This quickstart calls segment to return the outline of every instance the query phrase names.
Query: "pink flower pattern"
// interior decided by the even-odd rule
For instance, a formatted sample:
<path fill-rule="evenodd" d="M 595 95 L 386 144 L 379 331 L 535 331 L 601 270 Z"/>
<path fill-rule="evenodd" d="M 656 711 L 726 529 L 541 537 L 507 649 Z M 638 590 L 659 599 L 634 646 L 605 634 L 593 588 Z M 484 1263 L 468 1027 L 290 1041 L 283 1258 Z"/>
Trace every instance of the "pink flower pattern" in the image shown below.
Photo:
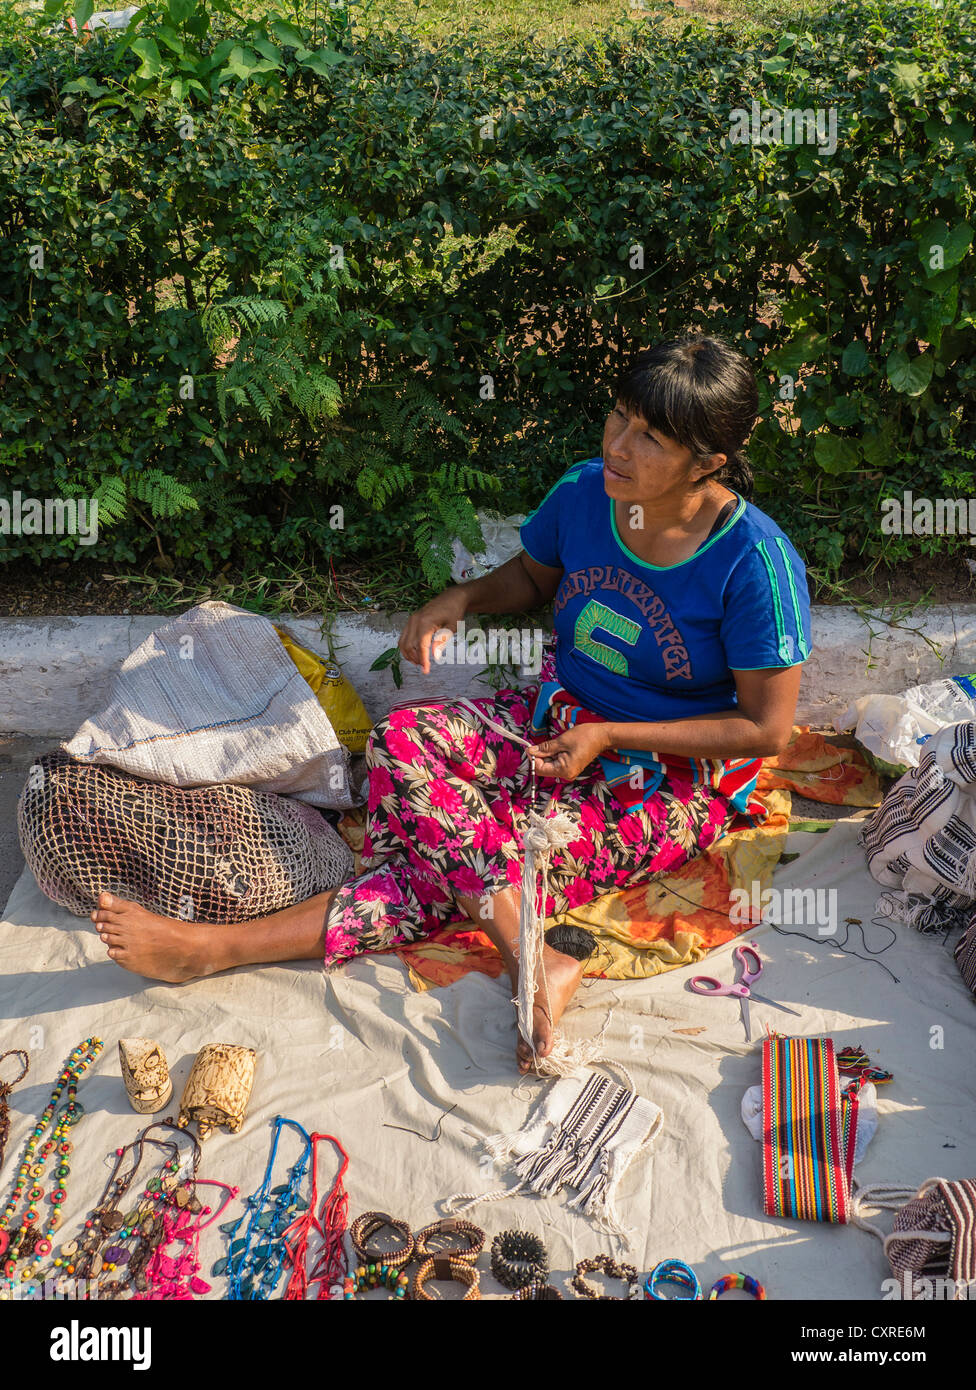
<path fill-rule="evenodd" d="M 396 948 L 441 927 L 469 921 L 457 903 L 457 896 L 480 897 L 522 884 L 521 832 L 529 804 L 529 778 L 521 747 L 486 726 L 473 732 L 473 715 L 446 703 L 393 711 L 374 728 L 367 749 L 369 788 L 364 852 L 378 864 L 340 887 L 329 910 L 324 961 L 330 969 L 363 952 Z M 558 796 L 550 815 L 564 810 L 580 823 L 580 837 L 552 856 L 547 904 L 550 915 L 560 915 L 605 894 L 673 870 L 726 831 L 734 813 L 727 798 L 707 788 L 667 782 L 639 808 L 624 814 L 595 761 L 572 784 L 539 778 L 536 807 L 541 810 L 554 792 Z M 538 686 L 519 691 L 504 690 L 475 702 L 494 721 L 524 738 L 531 734 L 530 721 Z M 679 842 L 668 829 L 675 818 L 690 829 Z M 550 656 L 540 679 L 555 679 Z"/>

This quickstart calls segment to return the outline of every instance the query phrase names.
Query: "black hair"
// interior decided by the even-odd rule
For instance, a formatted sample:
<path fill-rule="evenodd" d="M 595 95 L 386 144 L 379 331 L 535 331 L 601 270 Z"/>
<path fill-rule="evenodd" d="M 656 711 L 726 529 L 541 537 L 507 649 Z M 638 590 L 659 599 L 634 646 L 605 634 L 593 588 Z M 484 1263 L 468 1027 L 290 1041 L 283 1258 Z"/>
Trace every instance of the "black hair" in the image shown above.
<path fill-rule="evenodd" d="M 755 373 L 748 359 L 719 338 L 690 334 L 642 350 L 622 371 L 616 383 L 616 398 L 633 413 L 642 417 L 649 425 L 690 450 L 698 461 L 720 452 L 728 457 L 725 465 L 699 482 L 719 481 L 748 498 L 754 485 L 751 467 L 743 452 L 758 414 L 758 394 Z"/>

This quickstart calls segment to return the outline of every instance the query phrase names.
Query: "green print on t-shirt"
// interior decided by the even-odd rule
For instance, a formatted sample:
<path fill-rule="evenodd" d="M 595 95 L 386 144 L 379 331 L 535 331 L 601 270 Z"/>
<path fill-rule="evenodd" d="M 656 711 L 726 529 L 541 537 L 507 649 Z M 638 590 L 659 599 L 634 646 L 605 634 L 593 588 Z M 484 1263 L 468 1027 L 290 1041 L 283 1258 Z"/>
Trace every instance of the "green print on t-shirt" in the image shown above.
<path fill-rule="evenodd" d="M 597 628 L 633 647 L 637 643 L 641 630 L 639 624 L 628 619 L 595 600 L 590 600 L 580 612 L 574 625 L 574 640 L 576 649 L 619 675 L 626 676 L 630 673 L 626 656 L 606 644 L 593 639 L 592 632 Z"/>

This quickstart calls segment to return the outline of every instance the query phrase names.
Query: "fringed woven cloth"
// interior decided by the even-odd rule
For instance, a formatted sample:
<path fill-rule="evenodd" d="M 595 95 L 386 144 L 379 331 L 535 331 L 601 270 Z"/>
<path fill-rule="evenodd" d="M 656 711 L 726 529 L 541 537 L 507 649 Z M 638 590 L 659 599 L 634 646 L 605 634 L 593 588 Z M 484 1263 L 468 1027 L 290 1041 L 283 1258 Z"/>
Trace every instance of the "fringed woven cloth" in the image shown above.
<path fill-rule="evenodd" d="M 766 1215 L 842 1223 L 850 1220 L 850 1195 L 857 1133 L 858 1093 L 865 1077 L 857 1078 L 842 1090 L 832 1038 L 772 1037 L 764 1039 L 762 1049 L 762 1088 L 763 1202 Z"/>
<path fill-rule="evenodd" d="M 463 1211 L 482 1201 L 494 1201 L 526 1191 L 541 1197 L 554 1197 L 566 1186 L 577 1194 L 566 1205 L 583 1213 L 602 1230 L 628 1243 L 634 1233 L 622 1224 L 616 1206 L 616 1192 L 622 1176 L 637 1154 L 651 1146 L 664 1120 L 659 1106 L 596 1072 L 585 1078 L 569 1077 L 550 1083 L 525 1125 L 518 1131 L 493 1135 L 484 1142 L 487 1152 L 496 1158 L 512 1158 L 517 1184 L 482 1195 L 458 1194 L 447 1202 L 450 1210 Z"/>
<path fill-rule="evenodd" d="M 944 728 L 926 742 L 918 767 L 911 769 L 890 789 L 877 812 L 867 821 L 859 837 L 866 852 L 870 873 L 881 885 L 912 895 L 915 907 L 908 923 L 926 932 L 957 924 L 960 910 L 976 907 L 976 723 L 968 721 Z"/>

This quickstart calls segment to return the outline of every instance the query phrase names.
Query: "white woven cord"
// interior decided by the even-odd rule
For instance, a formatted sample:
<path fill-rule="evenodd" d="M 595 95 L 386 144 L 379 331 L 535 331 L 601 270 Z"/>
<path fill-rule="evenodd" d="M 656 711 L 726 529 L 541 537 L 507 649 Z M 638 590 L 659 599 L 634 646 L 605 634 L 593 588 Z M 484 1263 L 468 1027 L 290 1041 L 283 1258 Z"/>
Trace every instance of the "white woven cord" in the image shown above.
<path fill-rule="evenodd" d="M 518 989 L 516 1003 L 519 1032 L 532 1051 L 534 1069 L 540 1075 L 562 1077 L 575 1075 L 585 1066 L 597 1060 L 601 1041 L 583 1040 L 573 1043 L 556 1033 L 550 1053 L 541 1058 L 535 1051 L 533 1041 L 533 1014 L 537 988 L 541 985 L 548 1014 L 552 1018 L 552 1004 L 543 960 L 546 902 L 548 895 L 548 874 L 552 851 L 567 846 L 577 835 L 577 824 L 565 811 L 548 818 L 548 813 L 556 799 L 553 795 L 543 815 L 530 808 L 523 829 L 523 867 L 520 904 Z M 469 700 L 462 698 L 455 702 L 498 733 L 526 748 L 533 747 L 530 741 L 494 721 Z M 535 791 L 535 769 L 532 763 L 532 787 Z"/>

